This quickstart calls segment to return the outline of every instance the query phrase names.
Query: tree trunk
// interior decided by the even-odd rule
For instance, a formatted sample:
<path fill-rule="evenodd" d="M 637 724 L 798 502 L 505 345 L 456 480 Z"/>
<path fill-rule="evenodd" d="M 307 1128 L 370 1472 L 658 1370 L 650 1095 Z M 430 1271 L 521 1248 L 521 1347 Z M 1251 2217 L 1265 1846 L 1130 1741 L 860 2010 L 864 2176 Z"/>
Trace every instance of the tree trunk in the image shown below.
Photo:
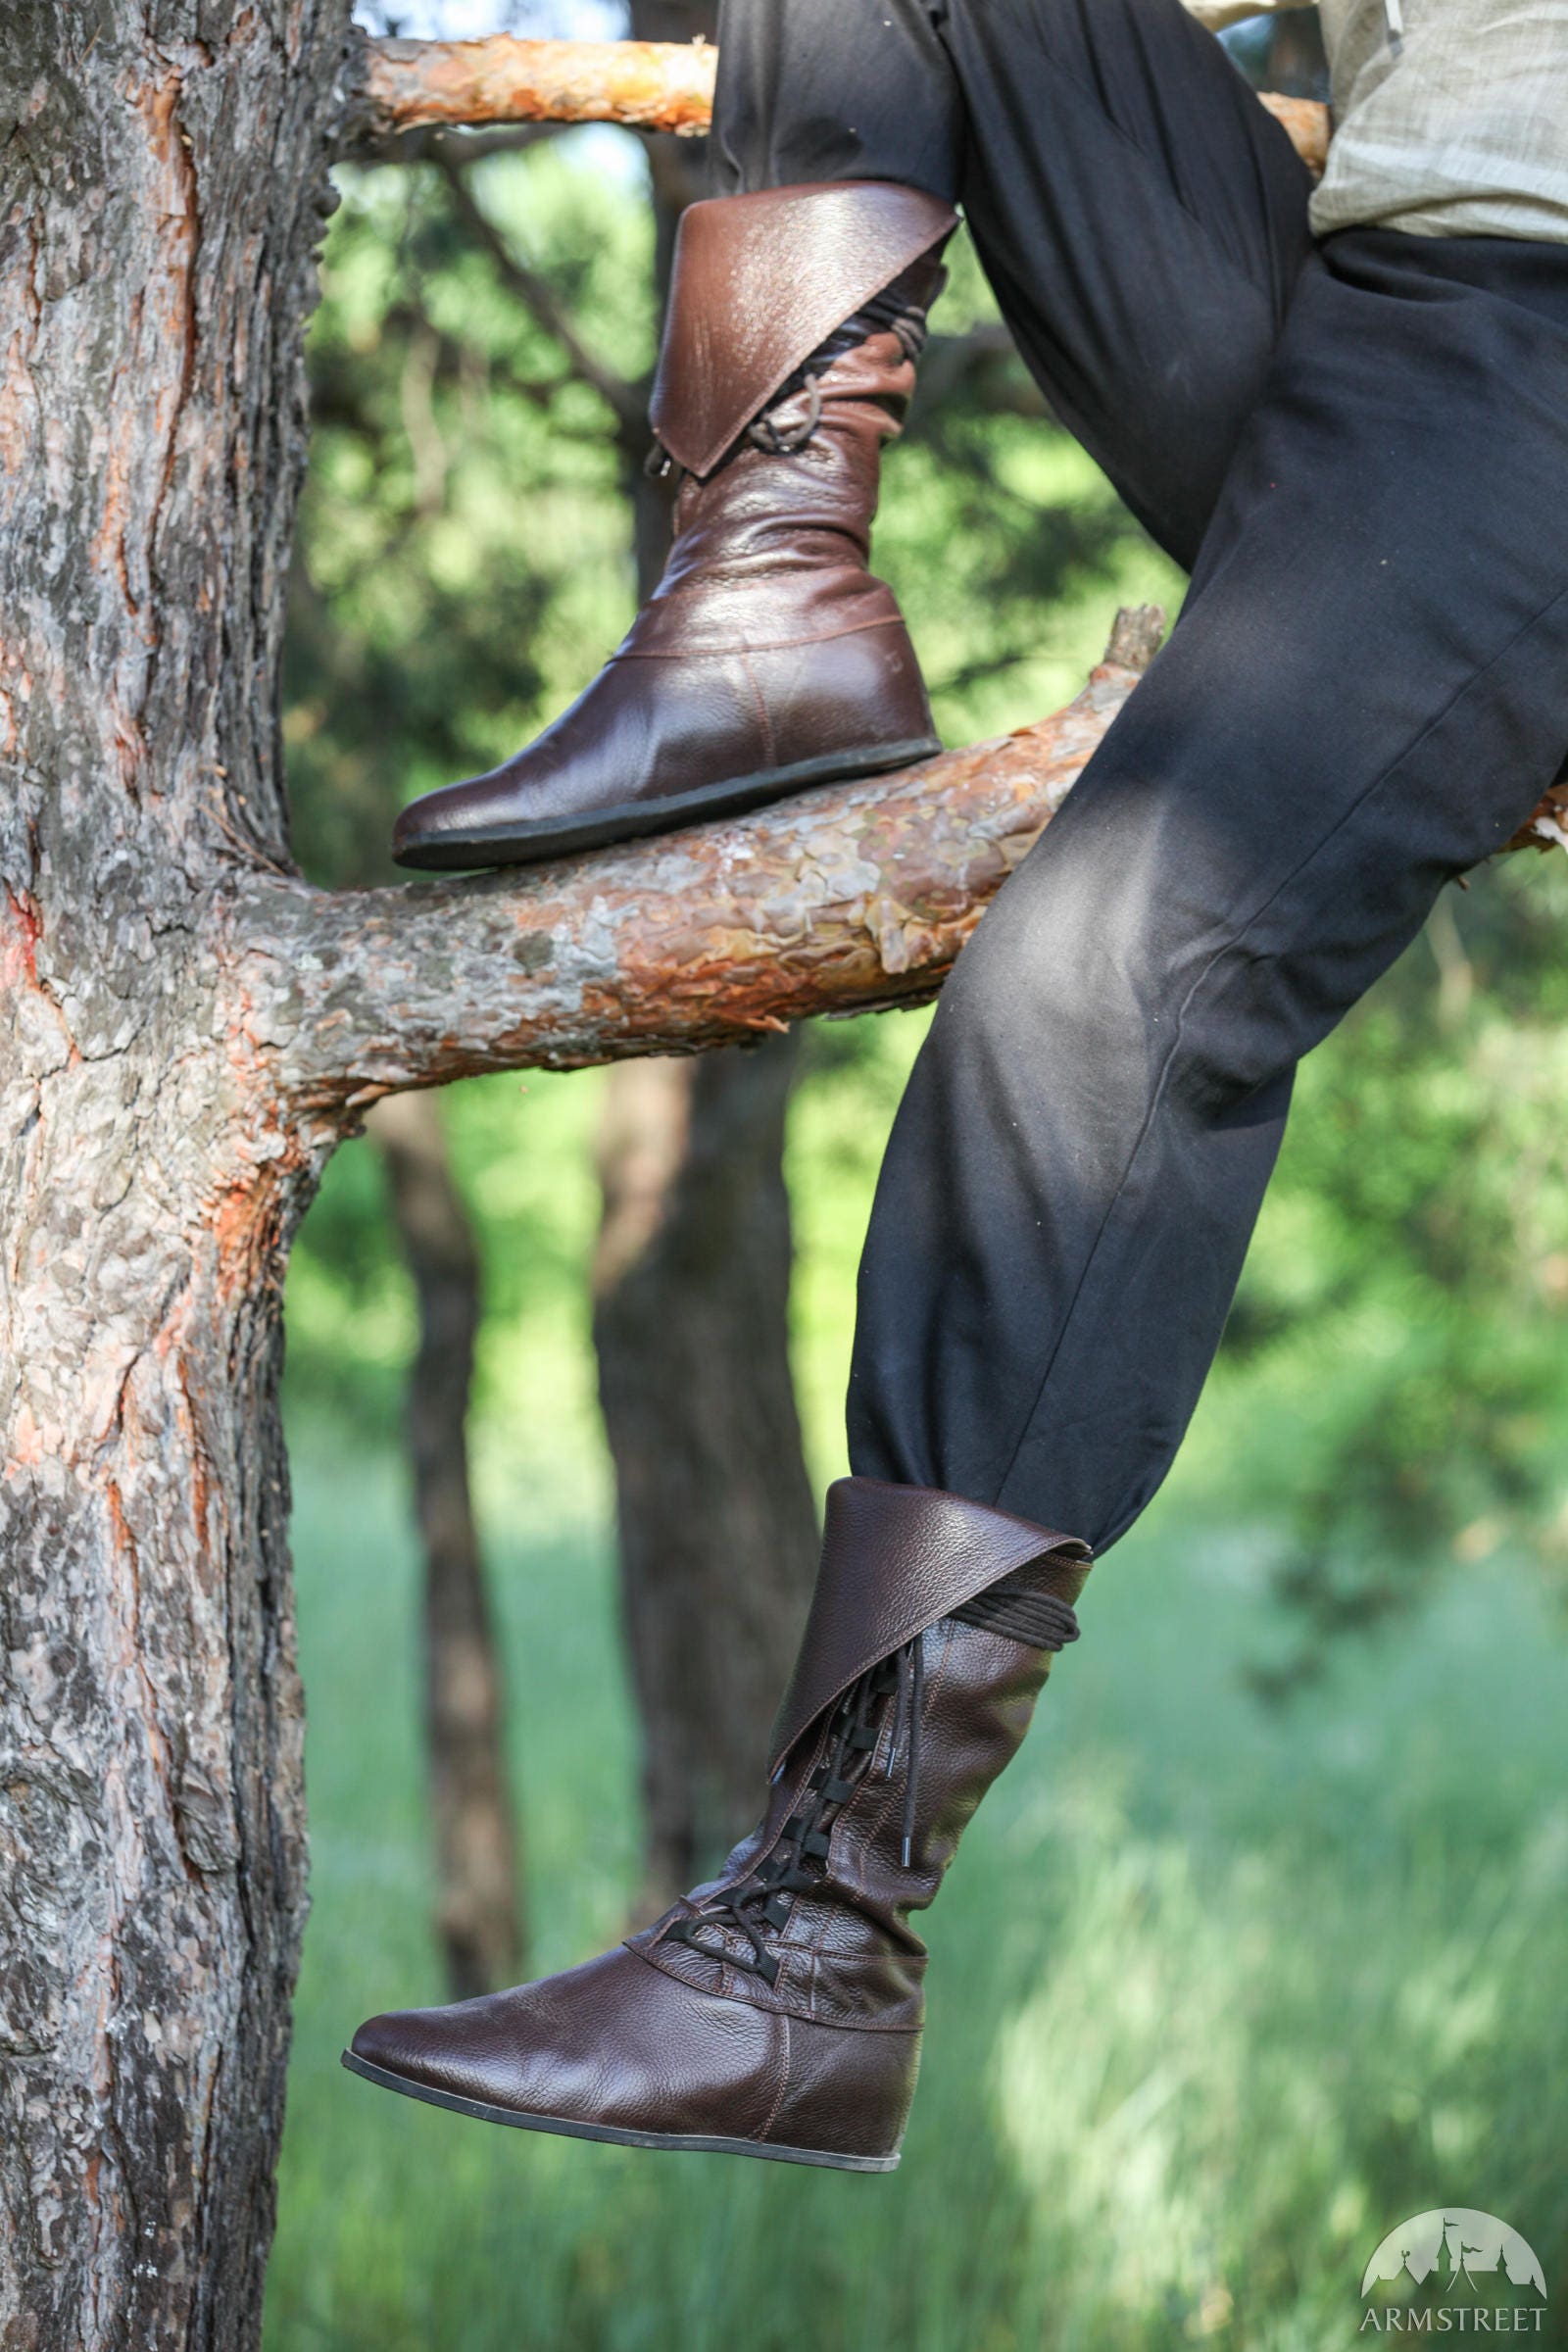
<path fill-rule="evenodd" d="M 394 1217 L 418 1302 L 419 1340 L 407 1393 L 407 1452 L 423 1553 L 427 1751 L 436 1872 L 436 1925 L 452 1999 L 464 1999 L 515 1981 L 521 1969 L 523 1938 L 514 1827 L 505 1750 L 503 1678 L 493 1634 L 470 1489 L 466 1421 L 481 1302 L 478 1252 L 436 1103 L 428 1095 L 404 1095 L 377 1105 L 368 1123 L 387 1174 Z"/>
<path fill-rule="evenodd" d="M 7 554 L 0 667 L 0 2340 L 8 2348 L 246 2347 L 258 2333 L 304 1890 L 301 1738 L 276 1397 L 282 1259 L 339 1120 L 280 1113 L 266 1008 L 245 977 L 237 890 L 286 855 L 273 694 L 289 530 L 304 452 L 302 354 L 345 33 L 345 0 L 105 0 L 6 11 L 0 111 L 6 190 L 0 213 L 0 536 Z"/>
<path fill-rule="evenodd" d="M 796 1058 L 793 1034 L 749 1053 L 627 1064 L 614 1075 L 600 1142 L 605 1209 L 595 1268 L 595 1331 L 603 1410 L 615 1465 L 623 1609 L 641 1722 L 646 1826 L 644 1913 L 655 1916 L 751 1825 L 763 1791 L 766 1737 L 805 1617 L 817 1544 L 814 1503 L 803 1452 L 788 1352 L 790 1217 L 782 1162 L 786 1103 Z"/>

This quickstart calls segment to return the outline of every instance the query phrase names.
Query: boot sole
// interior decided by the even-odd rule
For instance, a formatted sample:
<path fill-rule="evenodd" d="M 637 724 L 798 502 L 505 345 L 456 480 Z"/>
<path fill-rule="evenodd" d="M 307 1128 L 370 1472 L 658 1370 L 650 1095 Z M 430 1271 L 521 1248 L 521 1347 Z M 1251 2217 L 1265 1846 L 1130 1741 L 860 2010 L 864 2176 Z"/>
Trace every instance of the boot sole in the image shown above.
<path fill-rule="evenodd" d="M 395 862 L 408 870 L 456 871 L 532 862 L 678 829 L 687 825 L 745 812 L 808 787 L 883 773 L 935 757 L 943 746 L 930 735 L 860 754 L 835 754 L 653 800 L 612 806 L 577 821 L 522 820 L 464 832 L 445 830 L 409 841 L 395 852 Z"/>
<path fill-rule="evenodd" d="M 900 2153 L 882 2157 L 856 2156 L 719 2136 L 654 2132 L 581 2122 L 497 2106 L 433 2087 L 379 2067 L 347 2050 L 342 2053 L 342 2066 L 379 2086 L 476 2120 L 535 2132 L 647 2149 L 694 2153 L 718 2153 L 868 2174 L 888 2174 L 899 2168 Z"/>

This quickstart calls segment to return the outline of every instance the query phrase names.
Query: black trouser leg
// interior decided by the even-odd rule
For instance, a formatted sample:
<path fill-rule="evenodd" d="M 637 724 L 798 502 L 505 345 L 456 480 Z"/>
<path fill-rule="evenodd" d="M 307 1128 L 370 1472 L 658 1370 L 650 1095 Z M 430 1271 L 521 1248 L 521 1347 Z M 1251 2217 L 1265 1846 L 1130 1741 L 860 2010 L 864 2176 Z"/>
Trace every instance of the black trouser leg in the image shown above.
<path fill-rule="evenodd" d="M 960 193 L 965 138 L 963 99 L 924 0 L 721 0 L 717 22 L 718 65 L 709 161 L 710 193 L 720 195 L 819 181 L 883 178 L 913 185 L 956 203 Z"/>
<path fill-rule="evenodd" d="M 1283 132 L 1258 105 L 1218 45 L 1175 0 L 727 0 L 719 19 L 719 73 L 710 159 L 715 193 L 844 177 L 899 179 L 962 203 L 983 263 L 1021 353 L 1054 406 L 1162 546 L 1191 566 L 1242 423 L 1260 387 L 1308 241 L 1308 178 Z"/>
<path fill-rule="evenodd" d="M 748 183 L 847 172 L 950 189 L 960 113 L 964 131 L 956 187 L 1019 345 L 1055 404 L 1165 546 L 1197 569 L 1180 626 L 1079 785 L 959 959 L 896 1122 L 862 1263 L 849 1435 L 857 1472 L 954 1491 L 1109 1544 L 1164 1477 L 1207 1371 L 1282 1134 L 1295 1066 L 1415 934 L 1442 884 L 1506 839 L 1557 767 L 1568 726 L 1568 249 L 1354 233 L 1310 256 L 1303 176 L 1286 141 L 1176 0 L 730 0 L 724 164 Z M 874 55 L 897 101 L 861 103 Z"/>
<path fill-rule="evenodd" d="M 1568 250 L 1354 233 L 1304 270 L 1268 383 L 1244 429 L 1179 626 L 1076 788 L 959 958 L 901 1109 L 867 1239 L 850 1408 L 853 1463 L 862 1473 L 953 1490 L 1110 1544 L 1164 1477 L 1206 1375 L 1283 1129 L 1293 1069 L 1415 935 L 1443 884 L 1504 843 L 1558 768 L 1568 729 Z"/>

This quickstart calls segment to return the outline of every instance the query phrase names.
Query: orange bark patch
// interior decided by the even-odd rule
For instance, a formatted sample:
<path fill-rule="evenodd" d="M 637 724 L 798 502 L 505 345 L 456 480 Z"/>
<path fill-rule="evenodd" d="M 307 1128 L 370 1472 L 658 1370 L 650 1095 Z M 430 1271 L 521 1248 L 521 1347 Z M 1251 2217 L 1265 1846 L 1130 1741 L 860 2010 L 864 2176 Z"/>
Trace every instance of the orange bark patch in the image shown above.
<path fill-rule="evenodd" d="M 16 893 L 6 884 L 4 892 L 4 906 L 0 910 L 0 987 L 37 986 L 36 948 L 42 933 L 42 922 L 35 904 L 26 892 Z"/>
<path fill-rule="evenodd" d="M 666 44 L 632 41 L 539 41 L 498 35 L 467 42 L 387 40 L 371 45 L 367 96 L 374 122 L 380 129 L 484 121 L 605 121 L 697 136 L 709 127 L 717 52 L 708 43 Z"/>

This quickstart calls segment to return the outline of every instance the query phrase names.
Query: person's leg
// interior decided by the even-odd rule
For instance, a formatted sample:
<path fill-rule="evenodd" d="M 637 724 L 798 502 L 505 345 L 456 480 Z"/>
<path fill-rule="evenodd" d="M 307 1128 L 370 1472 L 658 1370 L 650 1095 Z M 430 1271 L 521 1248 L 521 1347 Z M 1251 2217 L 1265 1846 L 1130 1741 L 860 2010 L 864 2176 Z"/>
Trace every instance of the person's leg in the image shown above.
<path fill-rule="evenodd" d="M 938 748 L 917 662 L 891 592 L 865 570 L 881 445 L 898 432 L 958 189 L 1024 354 L 1059 409 L 1161 541 L 1186 562 L 1278 324 L 1282 290 L 1304 251 L 1306 179 L 1288 142 L 1175 0 L 732 0 L 722 13 L 713 154 L 718 197 L 691 208 L 682 222 L 652 419 L 667 460 L 683 469 L 674 549 L 660 589 L 601 674 L 544 735 L 487 774 L 422 797 L 401 814 L 393 841 L 400 863 L 439 869 L 528 860 L 733 812 L 830 778 L 902 765 Z"/>
<path fill-rule="evenodd" d="M 1019 350 L 1054 408 L 1163 547 L 1191 565 L 1238 434 L 1265 374 L 1298 272 L 1308 252 L 1308 175 L 1282 129 L 1261 108 L 1219 45 L 1176 0 L 729 0 L 721 12 L 710 184 L 724 195 L 825 179 L 898 180 L 959 203 Z"/>
<path fill-rule="evenodd" d="M 903 182 L 956 204 L 962 196 L 967 137 L 966 110 L 954 67 L 940 36 L 933 0 L 721 0 L 716 25 L 717 59 L 712 125 L 708 144 L 708 182 L 712 197 L 727 197 L 782 187 L 849 181 Z"/>
<path fill-rule="evenodd" d="M 932 1899 L 974 1806 L 1016 1749 L 1053 1654 L 1077 1635 L 1072 1607 L 1090 1561 L 1083 1539 L 939 1489 L 942 1478 L 900 1468 L 891 1483 L 857 1477 L 833 1489 L 816 1590 L 800 1657 L 773 1735 L 771 1794 L 761 1826 L 709 1885 L 625 1947 L 565 1976 L 444 2011 L 391 2013 L 362 2027 L 347 2062 L 379 2083 L 498 2121 L 647 2144 L 712 2148 L 880 2172 L 894 2166 L 918 2066 L 924 1951 L 911 1918 Z M 1189 318 L 1169 284 L 1152 282 L 1139 309 L 1139 364 L 1120 384 L 1093 362 L 1095 336 L 1108 333 L 1101 277 L 1132 264 L 1112 230 L 1141 77 L 1181 72 L 1198 115 L 1192 127 L 1238 175 L 1232 226 L 1254 180 L 1250 119 L 1237 113 L 1229 71 L 1167 0 L 1146 0 L 1164 29 L 1147 41 L 1122 0 L 1039 0 L 1010 21 L 1039 39 L 1015 64 L 1041 80 L 1039 156 L 1017 132 L 1010 178 L 998 149 L 987 175 L 978 136 L 964 135 L 963 188 L 988 220 L 992 252 L 1067 235 L 1077 203 L 1051 209 L 1053 153 L 1064 178 L 1104 190 L 1103 219 L 1085 214 L 1076 311 L 1066 283 L 1025 317 L 1031 272 L 1018 265 L 1016 314 L 1062 378 L 1071 354 L 1109 455 L 1125 440 L 1140 498 L 1179 546 L 1191 502 L 1186 466 L 1160 440 L 1160 421 L 1208 439 L 1191 461 L 1213 474 L 1234 437 L 1243 347 L 1259 374 L 1277 324 L 1277 306 L 1223 252 L 1217 222 L 1192 235 L 1194 191 L 1145 159 L 1138 208 L 1143 233 L 1163 238 L 1168 268 L 1207 272 L 1209 292 Z M 819 199 L 794 173 L 832 172 L 831 190 L 892 191 L 939 208 L 956 186 L 958 70 L 925 13 L 905 0 L 753 0 L 721 24 L 720 148 L 741 192 L 699 209 L 727 241 L 759 207 Z M 753 340 L 772 324 L 726 301 L 707 323 L 736 315 Z M 1266 279 L 1276 236 L 1265 218 L 1252 263 Z M 1233 339 L 1221 366 L 1204 343 L 1224 322 Z M 915 1301 L 930 1292 L 935 1266 L 913 1268 Z M 1206 408 L 1191 394 L 1205 370 L 1213 392 Z M 895 1407 L 906 1372 L 889 1364 Z"/>
<path fill-rule="evenodd" d="M 858 1473 L 959 1494 L 1071 1528 L 1101 1550 L 1128 1527 L 1168 1468 L 1207 1372 L 1280 1140 L 1294 1067 L 1414 936 L 1443 884 L 1509 839 L 1558 766 L 1568 738 L 1568 558 L 1554 518 L 1568 514 L 1568 251 L 1355 234 L 1337 239 L 1303 273 L 1268 387 L 1245 430 L 1179 625 L 1056 818 L 982 923 L 952 976 L 899 1115 L 865 1249 L 850 1403 L 851 1462 Z"/>

